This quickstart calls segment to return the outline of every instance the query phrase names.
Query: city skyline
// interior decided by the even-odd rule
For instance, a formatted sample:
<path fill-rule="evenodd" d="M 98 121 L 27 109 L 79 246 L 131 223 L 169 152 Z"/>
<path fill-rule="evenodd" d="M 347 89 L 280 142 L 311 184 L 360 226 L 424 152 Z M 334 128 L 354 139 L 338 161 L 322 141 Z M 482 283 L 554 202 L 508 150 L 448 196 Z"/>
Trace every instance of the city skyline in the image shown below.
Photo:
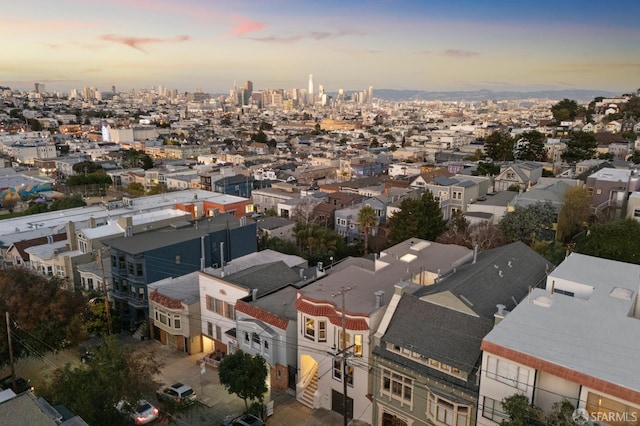
<path fill-rule="evenodd" d="M 235 81 L 253 80 L 254 89 L 305 88 L 312 73 L 316 91 L 320 84 L 328 91 L 378 89 L 445 90 L 546 90 L 587 89 L 626 92 L 640 88 L 640 30 L 635 21 L 640 6 L 628 0 L 613 5 L 542 1 L 510 2 L 497 0 L 488 5 L 473 1 L 361 1 L 317 3 L 282 0 L 268 2 L 246 1 L 229 2 L 198 0 L 179 1 L 117 0 L 107 3 L 96 0 L 62 0 L 55 2 L 37 0 L 16 3 L 0 17 L 0 33 L 6 41 L 0 72 L 0 86 L 32 90 L 35 82 L 43 84 L 49 92 L 94 86 L 99 90 L 145 88 L 161 85 L 181 91 L 201 90 L 212 93 L 227 93 Z"/>

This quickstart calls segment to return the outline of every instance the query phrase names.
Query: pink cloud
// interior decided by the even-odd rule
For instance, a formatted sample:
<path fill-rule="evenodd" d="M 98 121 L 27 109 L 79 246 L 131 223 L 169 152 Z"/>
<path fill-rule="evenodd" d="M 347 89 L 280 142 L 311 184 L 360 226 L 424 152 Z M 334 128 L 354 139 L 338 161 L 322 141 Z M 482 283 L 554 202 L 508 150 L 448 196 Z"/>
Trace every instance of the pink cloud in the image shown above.
<path fill-rule="evenodd" d="M 186 35 L 181 35 L 171 38 L 148 38 L 128 36 L 121 36 L 110 34 L 100 36 L 100 39 L 106 41 L 123 44 L 130 47 L 145 52 L 140 46 L 151 44 L 182 42 L 190 40 L 190 37 Z"/>
<path fill-rule="evenodd" d="M 236 24 L 232 31 L 235 36 L 241 36 L 250 33 L 259 31 L 267 27 L 264 23 L 252 21 L 240 16 L 234 16 L 232 19 Z"/>

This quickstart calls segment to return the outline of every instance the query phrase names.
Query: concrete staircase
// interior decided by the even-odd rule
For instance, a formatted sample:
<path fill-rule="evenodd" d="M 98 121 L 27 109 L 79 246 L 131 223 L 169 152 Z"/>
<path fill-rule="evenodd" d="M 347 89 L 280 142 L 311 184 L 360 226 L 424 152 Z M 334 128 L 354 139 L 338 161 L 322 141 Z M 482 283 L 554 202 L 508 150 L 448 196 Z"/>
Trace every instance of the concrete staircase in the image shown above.
<path fill-rule="evenodd" d="M 149 337 L 149 331 L 148 324 L 146 321 L 141 323 L 133 334 L 132 336 L 137 340 L 147 340 Z"/>
<path fill-rule="evenodd" d="M 310 408 L 314 409 L 314 397 L 316 392 L 318 388 L 318 380 L 317 373 L 315 373 L 307 386 L 304 391 L 299 401 L 304 405 Z"/>

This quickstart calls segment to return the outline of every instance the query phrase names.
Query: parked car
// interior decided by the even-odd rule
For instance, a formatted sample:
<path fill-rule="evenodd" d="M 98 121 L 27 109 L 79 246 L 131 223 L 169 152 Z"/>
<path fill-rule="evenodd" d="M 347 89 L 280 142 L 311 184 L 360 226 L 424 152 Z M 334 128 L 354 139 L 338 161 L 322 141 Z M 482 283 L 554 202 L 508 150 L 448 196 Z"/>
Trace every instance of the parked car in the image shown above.
<path fill-rule="evenodd" d="M 223 422 L 223 426 L 263 426 L 265 425 L 264 421 L 257 417 L 253 415 L 249 414 L 245 414 L 240 416 Z"/>
<path fill-rule="evenodd" d="M 10 375 L 0 379 L 0 390 L 12 389 L 16 394 L 20 394 L 33 389 L 31 385 L 29 380 L 18 376 L 16 376 L 15 381 L 16 385 L 13 389 L 13 377 L 14 376 Z"/>
<path fill-rule="evenodd" d="M 141 425 L 150 423 L 158 419 L 159 410 L 146 400 L 140 400 L 136 407 L 132 407 L 127 401 L 122 400 L 116 405 L 116 409 L 120 412 L 129 415 L 133 422 L 137 425 Z"/>
<path fill-rule="evenodd" d="M 162 388 L 157 392 L 157 396 L 160 401 L 164 401 L 183 406 L 192 404 L 197 400 L 197 396 L 194 390 L 190 387 L 181 383 L 175 383 L 175 384 Z"/>

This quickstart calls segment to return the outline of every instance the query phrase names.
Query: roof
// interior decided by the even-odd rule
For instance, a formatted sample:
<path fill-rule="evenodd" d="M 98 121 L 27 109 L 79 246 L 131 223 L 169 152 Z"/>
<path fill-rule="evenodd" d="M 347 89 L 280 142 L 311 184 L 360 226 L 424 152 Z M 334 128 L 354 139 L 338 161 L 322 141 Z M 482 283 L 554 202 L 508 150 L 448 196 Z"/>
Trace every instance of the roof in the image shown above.
<path fill-rule="evenodd" d="M 242 227 L 240 220 L 231 214 L 225 214 L 214 217 L 210 217 L 205 220 L 195 222 L 188 227 L 175 227 L 169 226 L 162 228 L 156 229 L 126 237 L 119 237 L 103 241 L 103 245 L 131 254 L 140 254 L 179 243 L 192 240 L 217 231 L 229 228 L 232 229 Z M 248 224 L 252 222 L 250 219 L 246 219 Z"/>
<path fill-rule="evenodd" d="M 413 295 L 404 294 L 400 300 L 385 334 L 383 340 L 412 350 L 429 358 L 436 359 L 468 373 L 473 371 L 481 355 L 480 344 L 483 338 L 492 328 L 494 323 L 493 319 L 480 318 L 441 306 L 426 302 Z"/>
<path fill-rule="evenodd" d="M 548 371 L 559 370 L 564 374 L 571 374 L 580 384 L 589 379 L 589 387 L 640 404 L 640 365 L 637 361 L 640 350 L 640 339 L 631 337 L 640 335 L 640 321 L 637 310 L 638 280 L 640 265 L 632 264 L 572 253 L 548 277 L 546 290 L 536 288 L 528 299 L 521 303 L 485 337 L 483 348 L 491 353 L 508 352 L 511 357 L 526 365 L 537 360 L 537 365 L 532 367 Z M 576 292 L 574 297 L 556 292 L 551 295 L 551 284 L 558 289 L 571 289 Z M 636 309 L 636 318 L 630 315 Z M 622 387 L 624 393 L 618 393 Z"/>
<path fill-rule="evenodd" d="M 505 305 L 509 310 L 527 295 L 530 287 L 535 287 L 544 283 L 548 272 L 552 269 L 553 265 L 522 242 L 515 242 L 507 245 L 479 253 L 475 263 L 471 261 L 457 268 L 454 273 L 444 277 L 437 283 L 420 289 L 414 294 L 424 300 L 436 304 L 443 304 L 479 317 L 493 320 L 497 304 Z M 451 300 L 446 301 L 442 300 L 442 292 L 450 292 Z"/>
<path fill-rule="evenodd" d="M 38 398 L 30 392 L 25 392 L 15 397 L 0 403 L 0 418 L 3 426 L 20 426 L 27 425 L 31 426 L 84 425 L 88 425 L 81 418 L 76 416 L 64 421 L 63 416 L 42 398 Z"/>
<path fill-rule="evenodd" d="M 218 277 L 227 276 L 254 266 L 267 263 L 273 263 L 278 261 L 282 261 L 289 267 L 302 266 L 306 265 L 306 260 L 301 257 L 293 255 L 289 255 L 270 249 L 260 251 L 236 258 L 229 262 L 224 264 L 224 268 L 205 268 L 205 273 L 212 276 Z"/>
<path fill-rule="evenodd" d="M 149 299 L 166 307 L 174 309 L 178 309 L 182 308 L 182 303 L 188 306 L 199 302 L 200 298 L 199 281 L 199 272 L 197 271 L 171 279 L 171 277 L 148 284 Z"/>
<path fill-rule="evenodd" d="M 167 208 L 162 210 L 131 215 L 133 226 L 139 226 L 147 224 L 151 224 L 155 222 L 173 218 L 180 219 L 190 215 L 189 213 L 181 210 L 171 208 Z M 88 227 L 80 229 L 87 239 L 94 239 L 118 235 L 123 233 L 124 229 L 117 219 L 108 220 L 108 224 L 91 228 Z"/>
<path fill-rule="evenodd" d="M 263 217 L 256 220 L 256 222 L 258 229 L 264 229 L 271 230 L 295 224 L 295 223 L 285 218 L 270 216 L 266 217 Z"/>
<path fill-rule="evenodd" d="M 346 298 L 346 312 L 368 315 L 378 309 L 375 293 L 382 290 L 385 294 L 387 302 L 393 293 L 395 284 L 426 271 L 435 274 L 439 272 L 445 274 L 472 257 L 472 251 L 466 247 L 443 244 L 412 238 L 396 245 L 380 253 L 380 257 L 374 261 L 360 259 L 354 260 L 348 259 L 333 267 L 327 276 L 304 287 L 301 291 L 304 297 L 314 301 L 327 301 L 336 306 L 341 303 L 331 296 L 338 293 L 345 288 L 350 288 Z"/>
<path fill-rule="evenodd" d="M 278 289 L 302 280 L 299 274 L 293 271 L 285 262 L 281 261 L 252 266 L 246 269 L 224 277 L 225 281 L 245 288 L 258 290 L 258 297 L 272 292 Z"/>
<path fill-rule="evenodd" d="M 199 189 L 186 190 L 131 199 L 129 205 L 111 209 L 101 205 L 88 206 L 12 218 L 0 220 L 0 245 L 7 247 L 16 242 L 59 233 L 64 230 L 69 221 L 75 223 L 77 229 L 86 228 L 89 218 L 93 218 L 97 221 L 105 221 L 109 218 L 116 218 L 122 216 L 130 216 L 134 212 L 146 212 L 162 210 L 168 208 L 175 208 L 176 204 L 188 204 L 193 202 L 208 201 L 220 204 L 229 204 L 248 199 Z"/>
<path fill-rule="evenodd" d="M 41 259 L 50 259 L 57 254 L 57 250 L 66 248 L 67 243 L 66 239 L 64 240 L 58 241 L 30 247 L 25 249 L 25 253 L 29 254 Z"/>
<path fill-rule="evenodd" d="M 21 258 L 26 261 L 29 259 L 29 255 L 25 251 L 25 249 L 36 246 L 42 245 L 48 243 L 48 237 L 40 237 L 32 239 L 23 241 L 17 241 L 11 245 L 19 252 Z M 54 242 L 62 241 L 66 241 L 67 237 L 67 233 L 59 233 L 52 236 Z M 11 247 L 8 248 L 11 249 Z"/>

